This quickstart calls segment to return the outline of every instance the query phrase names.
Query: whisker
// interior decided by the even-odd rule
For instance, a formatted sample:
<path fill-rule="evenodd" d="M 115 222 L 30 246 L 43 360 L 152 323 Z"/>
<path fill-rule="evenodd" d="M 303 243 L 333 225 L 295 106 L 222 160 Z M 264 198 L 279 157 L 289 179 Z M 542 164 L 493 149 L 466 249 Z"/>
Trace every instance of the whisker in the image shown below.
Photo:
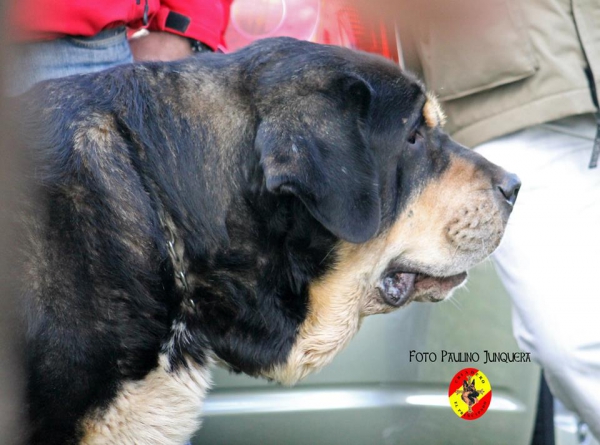
<path fill-rule="evenodd" d="M 457 298 L 453 298 L 453 301 L 455 305 L 458 309 L 462 311 L 463 308 L 462 305 L 461 301 Z"/>
<path fill-rule="evenodd" d="M 327 258 L 332 252 L 335 248 L 336 246 L 334 245 L 327 253 L 320 262 L 319 265 L 321 265 Z"/>
<path fill-rule="evenodd" d="M 446 300 L 453 305 L 457 310 L 462 311 L 462 308 L 458 305 L 456 300 L 454 298 L 450 298 Z"/>
<path fill-rule="evenodd" d="M 459 246 L 457 245 L 455 250 L 452 256 L 450 261 L 453 262 L 455 258 L 459 248 Z"/>
<path fill-rule="evenodd" d="M 487 188 L 484 188 L 469 190 L 468 193 L 487 192 L 485 191 L 494 191 L 494 188 L 490 187 Z"/>

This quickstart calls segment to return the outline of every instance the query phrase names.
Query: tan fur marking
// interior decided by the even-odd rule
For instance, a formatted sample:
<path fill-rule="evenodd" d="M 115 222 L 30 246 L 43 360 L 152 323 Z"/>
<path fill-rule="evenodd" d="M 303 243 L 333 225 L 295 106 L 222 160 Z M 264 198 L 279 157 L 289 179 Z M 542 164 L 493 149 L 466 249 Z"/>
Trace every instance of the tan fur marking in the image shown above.
<path fill-rule="evenodd" d="M 267 376 L 290 386 L 313 371 L 321 368 L 330 362 L 338 351 L 344 348 L 360 327 L 361 319 L 360 311 L 367 288 L 362 286 L 359 278 L 363 273 L 364 261 L 356 261 L 356 253 L 352 245 L 348 243 L 342 243 L 338 249 L 339 265 L 333 272 L 311 286 L 309 293 L 310 297 L 309 312 L 305 321 L 301 327 L 295 344 L 285 365 L 274 369 Z"/>
<path fill-rule="evenodd" d="M 463 272 L 485 258 L 499 243 L 505 224 L 495 203 L 490 186 L 471 164 L 461 159 L 454 159 L 448 169 L 441 177 L 415 193 L 403 212 L 388 231 L 363 244 L 340 243 L 337 249 L 338 262 L 333 270 L 309 288 L 309 314 L 301 327 L 295 344 L 286 363 L 271 370 L 265 375 L 285 384 L 292 384 L 329 363 L 339 351 L 343 349 L 359 329 L 362 318 L 367 315 L 388 312 L 395 309 L 382 301 L 375 287 L 390 263 L 410 264 L 432 276 L 448 276 Z"/>
<path fill-rule="evenodd" d="M 101 155 L 98 159 L 103 160 L 102 154 L 106 155 L 111 148 L 115 138 L 116 129 L 111 116 L 93 113 L 86 117 L 85 121 L 76 123 L 78 127 L 74 133 L 73 140 L 73 149 L 77 152 L 81 154 L 84 160 L 91 155 Z M 90 150 L 90 154 L 86 153 Z"/>
<path fill-rule="evenodd" d="M 127 382 L 121 388 L 117 397 L 107 410 L 95 414 L 84 420 L 83 427 L 85 434 L 81 444 L 86 445 L 142 444 L 147 445 L 180 445 L 186 442 L 199 427 L 202 403 L 210 386 L 210 379 L 208 367 L 200 367 L 188 362 L 188 369 L 180 369 L 175 372 L 169 370 L 166 356 L 162 355 L 159 361 L 159 367 L 147 375 L 143 380 Z"/>
<path fill-rule="evenodd" d="M 433 93 L 429 92 L 427 94 L 427 100 L 423 108 L 423 114 L 426 124 L 431 128 L 444 125 L 446 121 L 446 116 L 439 102 Z"/>

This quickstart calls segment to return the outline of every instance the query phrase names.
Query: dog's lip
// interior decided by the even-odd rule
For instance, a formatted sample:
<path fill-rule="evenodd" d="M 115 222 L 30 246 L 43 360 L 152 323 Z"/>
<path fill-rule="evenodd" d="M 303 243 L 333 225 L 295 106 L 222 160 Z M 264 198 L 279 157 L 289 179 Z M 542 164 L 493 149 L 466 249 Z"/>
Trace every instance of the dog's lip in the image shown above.
<path fill-rule="evenodd" d="M 385 272 L 379 282 L 377 286 L 378 291 L 382 299 L 388 304 L 394 307 L 400 307 L 407 304 L 420 294 L 428 294 L 431 290 L 435 288 L 437 294 L 446 295 L 454 288 L 463 283 L 467 276 L 466 271 L 456 274 L 442 277 L 434 276 L 412 270 L 393 269 Z M 434 301 L 429 298 L 428 301 Z"/>
<path fill-rule="evenodd" d="M 467 279 L 467 272 L 462 272 L 457 274 L 443 277 L 437 277 L 424 275 L 418 280 L 417 293 L 431 295 L 430 290 L 435 289 L 435 292 L 432 293 L 441 296 L 441 298 L 428 297 L 425 301 L 440 301 L 449 294 L 451 290 L 460 285 Z"/>
<path fill-rule="evenodd" d="M 399 307 L 407 303 L 412 295 L 415 288 L 415 284 L 417 277 L 416 273 L 397 271 L 386 273 L 379 282 L 377 288 L 383 300 L 388 304 L 395 307 Z"/>

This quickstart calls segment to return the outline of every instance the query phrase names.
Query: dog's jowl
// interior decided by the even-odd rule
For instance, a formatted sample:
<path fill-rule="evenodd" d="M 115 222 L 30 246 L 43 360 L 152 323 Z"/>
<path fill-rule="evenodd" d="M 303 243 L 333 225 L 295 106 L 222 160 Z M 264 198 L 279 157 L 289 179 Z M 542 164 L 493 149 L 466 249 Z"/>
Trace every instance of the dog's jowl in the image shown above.
<path fill-rule="evenodd" d="M 30 237 L 25 288 L 28 311 L 29 410 L 32 424 L 32 444 L 181 444 L 199 427 L 202 402 L 210 383 L 211 364 L 291 384 L 325 365 L 352 339 L 365 315 L 388 312 L 416 301 L 441 301 L 466 280 L 466 271 L 491 253 L 499 243 L 520 186 L 517 178 L 449 139 L 442 129 L 444 115 L 435 99 L 415 79 L 381 57 L 289 39 L 263 40 L 231 55 L 206 54 L 178 62 L 128 65 L 96 74 L 78 76 L 42 83 L 24 99 L 24 133 L 33 160 L 37 194 L 27 218 Z"/>

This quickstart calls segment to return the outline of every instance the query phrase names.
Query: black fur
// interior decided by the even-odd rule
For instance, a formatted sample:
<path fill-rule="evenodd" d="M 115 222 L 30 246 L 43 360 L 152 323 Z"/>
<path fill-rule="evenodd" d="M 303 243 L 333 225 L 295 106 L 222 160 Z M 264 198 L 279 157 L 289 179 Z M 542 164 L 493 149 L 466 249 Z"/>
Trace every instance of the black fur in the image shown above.
<path fill-rule="evenodd" d="M 287 39 L 272 39 L 228 55 L 207 54 L 180 62 L 130 65 L 95 74 L 71 77 L 42 84 L 25 98 L 24 131 L 37 162 L 35 178 L 40 188 L 33 210 L 27 296 L 29 303 L 29 395 L 34 443 L 57 444 L 77 443 L 82 416 L 108 405 L 123 381 L 142 378 L 155 367 L 175 321 L 183 321 L 193 342 L 174 345 L 173 366 L 184 366 L 183 354 L 202 364 L 209 349 L 234 370 L 254 375 L 286 359 L 307 311 L 307 285 L 325 273 L 335 260 L 332 249 L 339 239 L 362 243 L 390 225 L 414 186 L 440 175 L 448 161 L 436 151 L 411 152 L 403 149 L 407 130 L 418 117 L 425 99 L 421 85 L 392 65 L 374 56 Z M 184 248 L 195 307 L 189 310 L 177 285 L 157 212 L 161 205 L 172 219 Z"/>

